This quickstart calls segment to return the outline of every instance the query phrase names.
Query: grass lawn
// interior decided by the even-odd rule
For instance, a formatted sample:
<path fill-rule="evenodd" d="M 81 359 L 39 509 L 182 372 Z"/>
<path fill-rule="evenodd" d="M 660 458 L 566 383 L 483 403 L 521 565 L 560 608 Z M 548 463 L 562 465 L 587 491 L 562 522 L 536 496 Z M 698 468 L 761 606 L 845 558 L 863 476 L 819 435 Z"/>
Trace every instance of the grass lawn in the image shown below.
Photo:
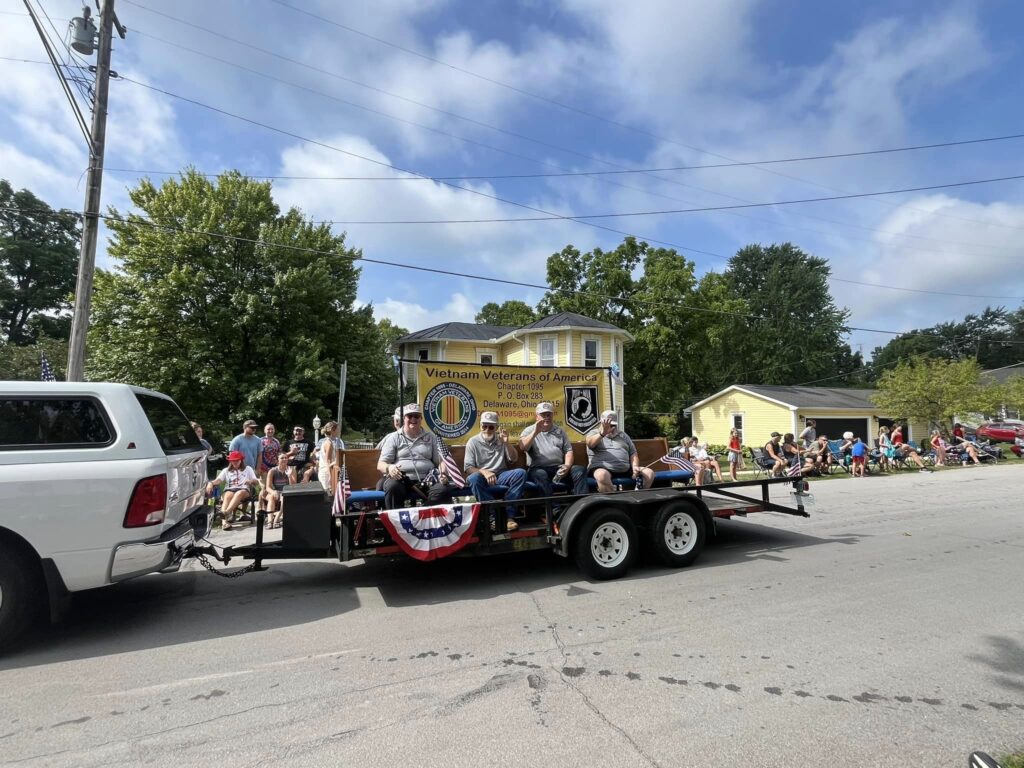
<path fill-rule="evenodd" d="M 1002 757 L 999 762 L 1005 768 L 1024 768 L 1024 751 L 1019 751 L 1012 754 Z"/>

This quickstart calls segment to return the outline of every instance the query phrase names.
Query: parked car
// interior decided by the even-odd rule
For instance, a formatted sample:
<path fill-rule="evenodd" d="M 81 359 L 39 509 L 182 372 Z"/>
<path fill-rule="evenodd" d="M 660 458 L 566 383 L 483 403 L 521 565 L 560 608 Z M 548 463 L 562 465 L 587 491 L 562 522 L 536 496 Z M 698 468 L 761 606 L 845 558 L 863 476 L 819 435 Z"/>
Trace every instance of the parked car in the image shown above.
<path fill-rule="evenodd" d="M 207 454 L 182 411 L 166 395 L 124 384 L 72 382 L 0 382 L 0 651 L 22 634 L 41 613 L 57 618 L 70 593 L 106 585 L 153 572 L 176 570 L 186 550 L 208 531 L 209 521 L 204 502 Z"/>
<path fill-rule="evenodd" d="M 1012 421 L 1002 421 L 998 422 L 986 422 L 978 426 L 976 430 L 977 437 L 986 439 L 996 442 L 1012 443 L 1016 437 L 1024 437 L 1024 422 Z"/>

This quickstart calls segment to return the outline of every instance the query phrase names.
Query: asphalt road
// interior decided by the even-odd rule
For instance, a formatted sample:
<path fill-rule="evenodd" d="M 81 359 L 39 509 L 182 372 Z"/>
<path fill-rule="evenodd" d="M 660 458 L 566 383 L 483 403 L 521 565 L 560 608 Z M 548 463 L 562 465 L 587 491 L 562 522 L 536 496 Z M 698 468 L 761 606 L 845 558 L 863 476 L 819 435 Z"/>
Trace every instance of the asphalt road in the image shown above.
<path fill-rule="evenodd" d="M 69 621 L 0 663 L 0 764 L 26 766 L 172 765 L 177 766 L 635 766 L 779 766 L 799 763 L 835 766 L 963 766 L 972 748 L 996 753 L 1024 746 L 1024 461 L 1003 466 L 815 484 L 817 504 L 809 520 L 764 513 L 725 523 L 696 566 L 676 571 L 644 565 L 617 582 L 587 582 L 571 563 L 544 552 L 422 565 L 408 561 L 288 563 L 229 582 L 199 570 L 150 577 L 78 597 Z"/>

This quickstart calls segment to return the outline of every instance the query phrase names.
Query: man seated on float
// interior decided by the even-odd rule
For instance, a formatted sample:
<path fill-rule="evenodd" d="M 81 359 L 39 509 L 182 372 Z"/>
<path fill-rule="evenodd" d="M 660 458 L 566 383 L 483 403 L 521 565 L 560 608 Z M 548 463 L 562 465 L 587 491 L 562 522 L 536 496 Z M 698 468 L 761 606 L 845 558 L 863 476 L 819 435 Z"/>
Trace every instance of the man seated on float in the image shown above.
<path fill-rule="evenodd" d="M 623 478 L 642 479 L 643 487 L 650 488 L 654 481 L 654 472 L 648 467 L 640 466 L 638 453 L 632 440 L 627 434 L 618 429 L 616 412 L 612 410 L 602 412 L 600 424 L 587 436 L 586 441 L 589 463 L 588 473 L 596 480 L 599 493 L 611 493 L 614 489 L 612 479 Z"/>
<path fill-rule="evenodd" d="M 567 479 L 571 485 L 573 494 L 582 495 L 588 493 L 585 468 L 574 465 L 574 456 L 572 444 L 564 430 L 553 423 L 554 404 L 542 401 L 535 409 L 535 424 L 524 429 L 520 438 L 520 447 L 526 454 L 528 466 L 528 479 L 539 487 L 543 496 L 548 497 L 553 496 L 553 481 Z"/>
<path fill-rule="evenodd" d="M 401 429 L 403 419 L 402 414 L 403 408 L 400 407 L 395 409 L 393 413 L 393 423 L 394 431 L 397 431 Z M 375 449 L 379 451 L 383 446 L 384 443 L 387 438 L 387 434 L 375 445 Z"/>
<path fill-rule="evenodd" d="M 402 428 L 387 436 L 383 442 L 377 468 L 383 478 L 382 489 L 385 495 L 384 509 L 395 509 L 407 506 L 407 499 L 418 492 L 426 495 L 426 504 L 437 505 L 449 502 L 453 494 L 436 440 L 433 435 L 421 429 L 421 412 L 418 404 L 414 403 L 404 407 Z M 428 478 L 436 468 L 441 480 L 434 482 Z"/>
<path fill-rule="evenodd" d="M 494 500 L 491 486 L 506 486 L 507 490 L 504 496 L 505 501 L 512 502 L 522 498 L 526 480 L 525 469 L 510 467 L 518 458 L 518 450 L 508 442 L 508 432 L 503 428 L 499 429 L 497 412 L 486 411 L 481 415 L 481 432 L 468 441 L 465 449 L 464 470 L 469 487 L 479 502 Z M 513 518 L 517 507 L 511 503 L 505 510 L 508 518 L 506 530 L 511 531 L 517 530 L 518 525 Z M 495 512 L 491 510 L 491 521 L 495 520 Z"/>

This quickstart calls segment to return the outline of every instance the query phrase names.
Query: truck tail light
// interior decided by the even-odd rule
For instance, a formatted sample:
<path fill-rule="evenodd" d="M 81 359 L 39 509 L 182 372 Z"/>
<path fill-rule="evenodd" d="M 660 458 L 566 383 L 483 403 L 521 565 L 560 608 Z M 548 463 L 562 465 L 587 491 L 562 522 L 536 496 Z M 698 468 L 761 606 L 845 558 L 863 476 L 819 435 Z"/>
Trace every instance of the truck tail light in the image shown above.
<path fill-rule="evenodd" d="M 159 524 L 164 520 L 166 510 L 167 488 L 166 476 L 162 474 L 141 479 L 137 483 L 133 491 L 124 520 L 123 527 L 128 528 L 142 527 Z"/>

